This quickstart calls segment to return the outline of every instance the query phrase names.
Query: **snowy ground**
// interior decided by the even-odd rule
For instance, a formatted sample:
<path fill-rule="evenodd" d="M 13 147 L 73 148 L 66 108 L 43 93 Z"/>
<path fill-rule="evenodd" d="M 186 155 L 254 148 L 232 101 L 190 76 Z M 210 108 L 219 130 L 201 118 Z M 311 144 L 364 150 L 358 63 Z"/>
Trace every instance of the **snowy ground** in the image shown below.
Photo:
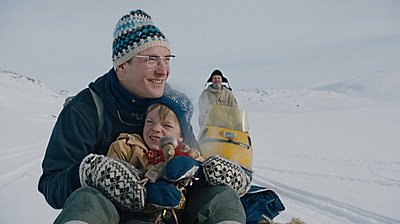
<path fill-rule="evenodd" d="M 400 223 L 400 216 L 397 210 L 400 206 L 400 150 L 400 72 L 383 72 L 344 82 L 311 89 L 281 90 L 240 90 L 234 91 L 241 106 L 249 111 L 250 132 L 254 145 L 254 183 L 267 186 L 276 191 L 287 209 L 277 217 L 276 221 L 287 221 L 294 217 L 299 217 L 309 224 L 327 223 L 333 224 L 361 223 L 366 224 L 389 223 Z M 49 135 L 62 105 L 64 97 L 51 92 L 41 83 L 13 73 L 0 72 L 0 141 L 0 223 L 51 223 L 59 212 L 49 207 L 42 196 L 37 190 L 37 182 L 41 172 L 40 166 Z"/>

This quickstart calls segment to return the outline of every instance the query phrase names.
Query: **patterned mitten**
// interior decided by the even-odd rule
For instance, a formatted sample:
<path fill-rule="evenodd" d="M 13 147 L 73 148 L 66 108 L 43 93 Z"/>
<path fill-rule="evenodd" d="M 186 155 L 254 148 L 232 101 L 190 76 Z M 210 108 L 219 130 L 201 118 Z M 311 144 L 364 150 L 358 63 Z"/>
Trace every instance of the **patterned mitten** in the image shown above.
<path fill-rule="evenodd" d="M 218 156 L 212 156 L 207 159 L 203 164 L 203 170 L 206 180 L 208 184 L 213 186 L 218 185 L 224 185 L 229 186 L 237 192 L 240 197 L 244 195 L 248 190 L 250 186 L 251 179 L 246 173 L 241 166 L 231 161 Z"/>
<path fill-rule="evenodd" d="M 125 211 L 134 212 L 141 210 L 144 206 L 145 192 L 144 182 L 141 177 L 143 175 L 136 168 L 126 162 L 101 155 L 90 154 L 84 158 L 80 165 L 79 171 L 80 179 L 82 186 L 87 186 L 95 188 L 101 192 L 112 201 L 115 206 Z"/>

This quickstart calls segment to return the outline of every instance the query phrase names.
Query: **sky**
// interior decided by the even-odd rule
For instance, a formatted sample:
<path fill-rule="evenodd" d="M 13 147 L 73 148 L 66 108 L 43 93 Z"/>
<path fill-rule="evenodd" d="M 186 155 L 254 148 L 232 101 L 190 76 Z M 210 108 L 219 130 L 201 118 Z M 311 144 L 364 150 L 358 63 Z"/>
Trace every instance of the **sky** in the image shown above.
<path fill-rule="evenodd" d="M 185 1 L 181 0 L 161 1 L 145 0 L 141 1 L 123 0 L 117 2 L 104 0 L 90 1 L 40 0 L 36 1 L 2 0 L 0 4 L 0 70 L 13 71 L 41 81 L 54 91 L 65 90 L 75 93 L 112 68 L 111 47 L 113 30 L 119 18 L 134 9 L 142 9 L 152 16 L 154 22 L 168 38 L 172 46 L 172 51 L 176 56 L 169 81 L 175 87 L 185 92 L 193 99 L 197 99 L 208 77 L 214 69 L 220 69 L 228 78 L 232 87 L 236 89 L 263 88 L 268 89 L 280 89 L 310 87 L 323 82 L 328 82 L 353 78 L 381 71 L 400 71 L 400 2 L 395 0 L 347 0 L 327 1 L 305 0 L 294 1 L 286 0 L 267 0 L 239 1 L 225 0 Z"/>
<path fill-rule="evenodd" d="M 249 125 L 249 132 L 253 145 L 253 184 L 266 187 L 277 193 L 286 209 L 274 219 L 278 222 L 287 222 L 296 216 L 308 224 L 396 224 L 400 223 L 400 215 L 398 211 L 400 204 L 400 153 L 398 149 L 400 144 L 400 73 L 378 73 L 313 89 L 274 90 L 258 89 L 234 90 L 240 106 L 248 111 Z M 51 131 L 64 101 L 65 96 L 59 95 L 49 89 L 46 85 L 17 74 L 0 72 L 0 138 L 0 224 L 27 223 L 37 224 L 52 223 L 60 211 L 51 208 L 37 189 L 38 180 L 41 174 L 41 163 Z M 192 122 L 197 134 L 199 130 L 197 124 L 197 112 L 195 111 Z M 376 93 L 376 87 L 385 91 Z"/>

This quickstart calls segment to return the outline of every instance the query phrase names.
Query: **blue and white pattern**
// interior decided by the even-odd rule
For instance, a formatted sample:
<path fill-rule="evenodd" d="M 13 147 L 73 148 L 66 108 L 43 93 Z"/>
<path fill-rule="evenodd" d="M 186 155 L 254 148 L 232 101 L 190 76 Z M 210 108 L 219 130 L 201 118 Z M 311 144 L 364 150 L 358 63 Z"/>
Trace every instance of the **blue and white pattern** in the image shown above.
<path fill-rule="evenodd" d="M 145 200 L 146 190 L 144 186 L 143 176 L 141 172 L 133 166 L 126 162 L 101 155 L 94 154 L 90 154 L 84 158 L 80 165 L 79 170 L 80 181 L 83 186 L 93 187 L 102 193 L 119 209 L 129 212 L 137 212 L 143 209 L 145 204 Z"/>
<path fill-rule="evenodd" d="M 250 187 L 251 179 L 246 173 L 241 166 L 229 160 L 227 160 L 217 155 L 208 158 L 203 164 L 203 172 L 205 176 L 207 183 L 212 186 L 223 185 L 228 186 L 235 190 L 240 197 L 244 195 L 248 191 Z"/>
<path fill-rule="evenodd" d="M 134 10 L 127 15 L 123 16 L 118 22 L 115 28 L 114 33 L 112 54 L 113 63 L 115 68 L 127 61 L 140 52 L 148 48 L 157 46 L 164 47 L 171 49 L 168 41 L 162 32 L 154 25 L 150 16 L 141 10 Z"/>

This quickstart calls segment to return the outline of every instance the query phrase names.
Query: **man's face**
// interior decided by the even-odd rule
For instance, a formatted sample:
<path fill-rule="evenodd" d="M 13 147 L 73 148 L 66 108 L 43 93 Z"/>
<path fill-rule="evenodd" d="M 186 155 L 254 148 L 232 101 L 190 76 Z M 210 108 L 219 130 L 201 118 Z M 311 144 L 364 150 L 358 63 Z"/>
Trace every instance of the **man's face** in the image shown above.
<path fill-rule="evenodd" d="M 162 61 L 159 62 L 156 67 L 149 67 L 147 63 L 147 59 L 145 58 L 134 57 L 129 61 L 124 63 L 117 68 L 117 75 L 120 82 L 122 86 L 132 94 L 140 98 L 157 98 L 162 96 L 164 91 L 165 84 L 170 72 L 170 67 Z M 138 55 L 147 56 L 158 56 L 164 57 L 170 55 L 170 51 L 166 48 L 162 47 L 151 47 L 139 53 Z"/>
<path fill-rule="evenodd" d="M 212 83 L 215 84 L 221 84 L 222 82 L 222 77 L 219 75 L 214 75 L 212 78 Z"/>

